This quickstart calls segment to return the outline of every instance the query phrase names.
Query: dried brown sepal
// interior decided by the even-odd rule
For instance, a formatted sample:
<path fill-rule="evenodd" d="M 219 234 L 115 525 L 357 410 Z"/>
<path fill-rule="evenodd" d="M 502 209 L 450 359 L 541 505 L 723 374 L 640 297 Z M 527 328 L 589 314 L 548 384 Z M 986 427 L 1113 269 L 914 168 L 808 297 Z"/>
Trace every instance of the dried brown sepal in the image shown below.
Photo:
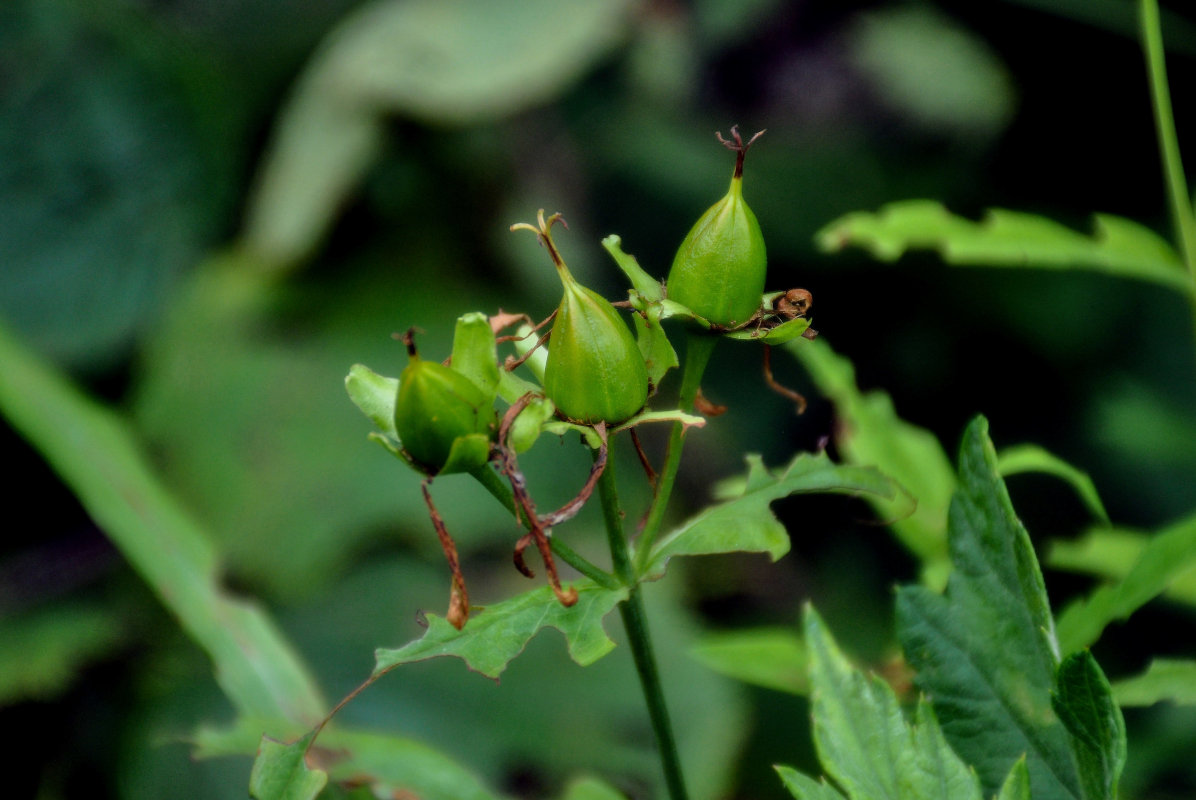
<path fill-rule="evenodd" d="M 787 387 L 776 381 L 771 370 L 771 345 L 765 344 L 763 348 L 763 371 L 766 383 L 772 390 L 794 402 L 797 414 L 803 414 L 807 406 L 807 402 L 804 396 L 794 390 Z"/>
<path fill-rule="evenodd" d="M 699 386 L 694 399 L 694 408 L 702 415 L 708 417 L 716 417 L 722 415 L 728 410 L 728 406 L 715 403 L 705 398 Z"/>
<path fill-rule="evenodd" d="M 445 618 L 458 630 L 463 628 L 469 616 L 469 604 L 468 595 L 463 574 L 461 570 L 454 540 L 448 532 L 432 500 L 428 487 L 431 479 L 425 479 L 421 484 L 422 493 L 433 525 L 436 531 L 452 573 L 449 608 Z"/>
<path fill-rule="evenodd" d="M 737 153 L 737 161 L 733 177 L 742 177 L 744 158 L 748 149 L 767 131 L 763 130 L 756 132 L 745 144 L 738 130 L 738 124 L 731 127 L 731 140 L 727 140 L 722 136 L 721 131 L 716 132 L 717 139 L 723 146 Z"/>

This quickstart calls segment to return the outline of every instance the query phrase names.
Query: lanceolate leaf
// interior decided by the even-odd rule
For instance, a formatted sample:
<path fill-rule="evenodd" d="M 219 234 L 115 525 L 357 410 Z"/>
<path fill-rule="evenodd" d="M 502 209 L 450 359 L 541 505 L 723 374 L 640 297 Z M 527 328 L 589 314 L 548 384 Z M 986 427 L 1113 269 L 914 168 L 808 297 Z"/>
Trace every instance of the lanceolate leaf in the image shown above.
<path fill-rule="evenodd" d="M 807 608 L 805 622 L 806 641 L 809 648 L 815 742 L 823 769 L 855 800 L 980 800 L 980 786 L 976 776 L 949 747 L 925 699 L 917 705 L 915 723 L 911 725 L 904 717 L 893 690 L 877 676 L 868 677 L 851 666 L 813 609 Z"/>
<path fill-rule="evenodd" d="M 663 576 L 670 558 L 680 555 L 699 555 L 742 551 L 767 553 L 775 561 L 788 552 L 790 544 L 788 533 L 771 512 L 769 505 L 780 498 L 799 493 L 823 493 L 858 494 L 891 498 L 896 492 L 894 483 L 875 469 L 835 464 L 824 454 L 799 454 L 788 466 L 772 471 L 767 469 L 758 456 L 748 456 L 749 470 L 745 480 L 739 481 L 723 502 L 706 509 L 658 541 L 651 553 L 645 574 L 649 580 Z"/>
<path fill-rule="evenodd" d="M 1126 737 L 1124 721 L 1120 710 L 1113 699 L 1108 681 L 1089 651 L 1082 650 L 1064 659 L 1058 670 L 1056 690 L 1052 698 L 1053 708 L 1069 732 L 1086 800 L 1115 800 L 1118 782 L 1126 757 Z"/>
<path fill-rule="evenodd" d="M 1066 731 L 1051 708 L 1051 695 L 1058 661 L 1049 607 L 1039 566 L 1026 531 L 1017 518 L 997 470 L 997 461 L 983 417 L 968 426 L 960 453 L 959 488 L 950 506 L 949 541 L 954 569 L 945 596 L 917 586 L 901 588 L 898 594 L 898 631 L 907 659 L 917 672 L 917 683 L 931 698 L 946 737 L 959 755 L 976 769 L 988 796 L 998 792 L 1014 762 L 1025 753 L 1035 800 L 1084 797 Z"/>
<path fill-rule="evenodd" d="M 783 784 L 797 800 L 845 800 L 843 795 L 836 789 L 824 781 L 818 782 L 790 767 L 782 765 L 778 765 L 773 768 L 778 772 Z"/>
<path fill-rule="evenodd" d="M 428 614 L 429 628 L 422 638 L 397 649 L 380 649 L 376 651 L 375 676 L 398 665 L 440 656 L 455 656 L 463 659 L 469 668 L 496 680 L 509 663 L 543 627 L 555 627 L 567 638 L 570 656 L 581 666 L 592 664 L 615 647 L 602 626 L 602 620 L 626 595 L 626 591 L 602 589 L 585 579 L 574 584 L 579 594 L 578 602 L 570 607 L 562 606 L 549 587 L 543 587 L 487 607 L 472 615 L 464 628 L 459 631 L 441 617 Z"/>
<path fill-rule="evenodd" d="M 1140 531 L 1117 528 L 1092 528 L 1077 540 L 1059 540 L 1052 542 L 1046 562 L 1051 568 L 1092 574 L 1111 580 L 1122 581 L 1134 568 L 1142 553 L 1153 540 L 1151 535 Z M 1191 563 L 1187 567 L 1172 574 L 1162 596 L 1170 600 L 1196 606 L 1196 563 Z M 1187 524 L 1181 521 L 1178 525 Z"/>
<path fill-rule="evenodd" d="M 1167 589 L 1173 578 L 1196 565 L 1196 516 L 1191 516 L 1154 535 L 1141 551 L 1137 559 L 1123 579 L 1114 584 L 1099 588 L 1085 600 L 1080 600 L 1066 608 L 1059 618 L 1059 640 L 1064 652 L 1070 652 L 1095 642 L 1107 624 L 1117 619 L 1124 619 L 1140 607 Z"/>
<path fill-rule="evenodd" d="M 821 249 L 834 252 L 852 245 L 866 248 L 879 260 L 894 261 L 909 249 L 937 249 L 945 261 L 954 265 L 1089 270 L 1155 282 L 1188 293 L 1194 289 L 1178 255 L 1163 238 L 1133 221 L 1109 215 L 1094 215 L 1094 235 L 1088 236 L 1037 215 L 998 209 L 990 210 L 980 223 L 951 214 L 937 201 L 909 200 L 885 205 L 878 213 L 854 212 L 831 223 L 815 235 Z"/>
<path fill-rule="evenodd" d="M 1038 472 L 1053 475 L 1071 484 L 1091 513 L 1104 523 L 1109 525 L 1109 518 L 1093 482 L 1087 474 L 1038 446 L 1028 444 L 1004 449 L 998 454 L 998 470 L 1003 477 L 1026 472 Z"/>

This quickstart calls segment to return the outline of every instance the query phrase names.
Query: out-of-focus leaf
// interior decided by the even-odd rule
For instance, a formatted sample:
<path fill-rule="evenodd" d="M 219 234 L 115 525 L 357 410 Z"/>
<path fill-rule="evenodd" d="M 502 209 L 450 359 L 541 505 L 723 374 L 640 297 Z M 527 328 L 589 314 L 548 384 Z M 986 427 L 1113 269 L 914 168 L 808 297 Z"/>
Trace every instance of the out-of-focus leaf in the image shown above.
<path fill-rule="evenodd" d="M 1113 697 L 1120 706 L 1147 706 L 1160 702 L 1168 701 L 1181 705 L 1196 706 L 1196 661 L 1176 659 L 1154 659 L 1143 674 L 1114 682 L 1112 686 Z"/>
<path fill-rule="evenodd" d="M 1025 753 L 1035 798 L 1082 798 L 1082 791 L 1071 751 L 1068 733 L 1050 708 L 1058 657 L 1053 622 L 1041 572 L 1027 533 L 1013 509 L 1000 475 L 986 420 L 978 418 L 966 429 L 960 455 L 959 487 L 951 504 L 949 542 L 954 569 L 944 596 L 920 586 L 901 587 L 897 600 L 898 634 L 908 662 L 917 672 L 916 682 L 932 699 L 944 732 L 959 756 L 976 769 L 987 796 L 997 793 L 1015 761 Z"/>
<path fill-rule="evenodd" d="M 774 768 L 780 777 L 785 788 L 798 800 L 847 800 L 840 792 L 826 782 L 825 778 L 820 782 L 790 767 L 782 765 L 775 765 Z"/>
<path fill-rule="evenodd" d="M 251 603 L 230 597 L 221 589 L 218 562 L 208 537 L 152 472 L 125 420 L 88 398 L 61 376 L 30 355 L 5 331 L 0 328 L 0 408 L 13 426 L 41 453 L 187 632 L 211 656 L 220 685 L 239 712 L 311 723 L 323 714 L 323 703 L 308 671 L 266 614 Z"/>
<path fill-rule="evenodd" d="M 575 605 L 566 608 L 559 602 L 549 587 L 542 587 L 490 606 L 472 616 L 463 629 L 458 630 L 441 617 L 428 614 L 428 631 L 422 638 L 397 649 L 377 649 L 375 676 L 398 665 L 440 656 L 461 657 L 471 669 L 495 680 L 543 627 L 555 627 L 565 635 L 571 657 L 580 665 L 589 665 L 606 654 L 615 646 L 603 629 L 602 620 L 626 595 L 626 590 L 607 590 L 584 580 L 574 584 L 579 596 Z"/>
<path fill-rule="evenodd" d="M 999 133 L 1013 115 L 1016 94 L 1005 66 L 980 38 L 928 6 L 894 6 L 859 15 L 847 34 L 851 59 L 876 86 L 878 96 L 906 118 L 932 131 L 980 135 Z"/>
<path fill-rule="evenodd" d="M 8 0 L 0 11 L 0 49 L 6 56 L 4 91 L 0 92 L 0 272 L 0 315 L 40 350 L 72 364 L 93 369 L 116 361 L 155 315 L 181 270 L 198 259 L 228 198 L 219 183 L 223 173 L 226 125 L 202 130 L 203 124 L 224 115 L 217 105 L 193 108 L 187 85 L 190 80 L 204 81 L 206 98 L 220 97 L 219 75 L 195 72 L 198 67 L 180 55 L 190 49 L 172 42 L 162 27 L 149 32 L 137 8 L 112 6 L 98 13 L 88 4 L 39 0 Z"/>
<path fill-rule="evenodd" d="M 949 459 L 934 435 L 899 418 L 887 394 L 877 391 L 862 393 L 856 385 L 853 367 L 848 359 L 836 354 L 823 338 L 811 342 L 798 342 L 785 347 L 806 369 L 820 391 L 834 403 L 839 423 L 836 427 L 836 444 L 844 459 L 855 465 L 872 465 L 897 479 L 916 505 L 911 513 L 908 507 L 909 496 L 899 495 L 894 499 L 868 497 L 879 517 L 888 523 L 900 541 L 923 561 L 923 580 L 932 586 L 939 587 L 945 582 L 947 569 L 947 510 L 956 481 Z"/>
<path fill-rule="evenodd" d="M 1052 568 L 1092 574 L 1113 580 L 1122 580 L 1127 576 L 1151 541 L 1151 535 L 1141 532 L 1122 529 L 1092 528 L 1077 540 L 1056 540 L 1052 542 L 1045 562 Z M 1162 595 L 1174 601 L 1196 606 L 1196 563 L 1174 573 Z"/>
<path fill-rule="evenodd" d="M 0 620 L 0 707 L 24 699 L 45 699 L 65 689 L 88 661 L 112 649 L 124 637 L 121 627 L 111 614 L 100 608 L 84 606 L 51 606 L 37 612 L 20 616 L 7 616 Z"/>
<path fill-rule="evenodd" d="M 697 660 L 716 672 L 746 683 L 803 696 L 808 690 L 806 648 L 795 631 L 782 628 L 758 628 L 721 633 L 706 634 L 692 649 L 691 653 Z"/>
<path fill-rule="evenodd" d="M 909 249 L 936 249 L 946 262 L 953 265 L 1057 269 L 1083 269 L 1151 281 L 1188 294 L 1195 290 L 1176 252 L 1166 241 L 1145 227 L 1124 218 L 1100 214 L 1094 216 L 1094 234 L 1089 237 L 1041 216 L 992 208 L 981 223 L 950 214 L 938 201 L 911 200 L 887 204 L 878 213 L 854 212 L 830 223 L 815 235 L 822 250 L 834 253 L 852 245 L 866 248 L 878 260 L 894 261 Z"/>
<path fill-rule="evenodd" d="M 314 735 L 310 733 L 292 744 L 286 744 L 264 736 L 250 776 L 250 796 L 256 800 L 314 800 L 326 785 L 329 776 L 323 770 L 310 770 L 306 763 L 307 749 Z"/>
<path fill-rule="evenodd" d="M 867 677 L 851 666 L 812 607 L 807 607 L 805 615 L 805 638 L 808 648 L 814 737 L 822 767 L 853 799 L 903 800 L 981 800 L 979 779 L 949 746 L 926 699 L 918 702 L 914 724 L 907 722 L 891 687 L 877 676 Z"/>
<path fill-rule="evenodd" d="M 835 464 L 823 454 L 799 454 L 787 466 L 769 471 L 758 455 L 747 456 L 748 473 L 745 478 L 723 483 L 719 493 L 722 502 L 709 507 L 659 539 L 648 556 L 643 574 L 650 580 L 663 576 L 672 557 L 738 552 L 764 552 L 775 562 L 789 551 L 789 534 L 769 509 L 773 501 L 795 494 L 822 493 L 893 497 L 896 491 L 894 483 L 875 469 Z"/>
<path fill-rule="evenodd" d="M 384 118 L 399 114 L 439 124 L 464 124 L 502 117 L 545 101 L 577 79 L 620 40 L 631 4 L 628 0 L 587 0 L 564 5 L 546 0 L 504 3 L 475 0 L 446 4 L 430 0 L 376 0 L 355 12 L 331 33 L 301 79 L 277 129 L 249 209 L 244 236 L 249 247 L 269 264 L 288 266 L 310 252 L 328 228 L 339 206 L 377 155 L 383 136 Z"/>
<path fill-rule="evenodd" d="M 1107 678 L 1089 651 L 1081 650 L 1066 657 L 1059 666 L 1056 677 L 1056 688 L 1052 696 L 1052 707 L 1070 734 L 1085 800 L 1116 800 L 1119 778 L 1126 759 L 1126 732 L 1122 713 L 1114 701 Z"/>
<path fill-rule="evenodd" d="M 1191 569 L 1196 565 L 1196 515 L 1169 526 L 1152 537 L 1126 575 L 1116 583 L 1099 588 L 1087 598 L 1080 598 L 1064 609 L 1057 624 L 1061 652 L 1070 653 L 1094 643 L 1109 622 L 1125 618 L 1166 589 L 1175 576 Z"/>
<path fill-rule="evenodd" d="M 602 780 L 592 777 L 584 777 L 570 781 L 561 800 L 626 800 L 626 796 Z"/>
<path fill-rule="evenodd" d="M 1109 524 L 1109 518 L 1094 484 L 1088 474 L 1078 469 L 1040 447 L 1036 445 L 1027 444 L 1003 449 L 998 455 L 998 471 L 1003 477 L 1026 472 L 1039 472 L 1053 475 L 1071 484 L 1090 511 L 1105 524 Z"/>
<path fill-rule="evenodd" d="M 1024 756 L 1017 761 L 1007 777 L 996 800 L 1031 800 L 1030 787 L 1030 777 Z"/>

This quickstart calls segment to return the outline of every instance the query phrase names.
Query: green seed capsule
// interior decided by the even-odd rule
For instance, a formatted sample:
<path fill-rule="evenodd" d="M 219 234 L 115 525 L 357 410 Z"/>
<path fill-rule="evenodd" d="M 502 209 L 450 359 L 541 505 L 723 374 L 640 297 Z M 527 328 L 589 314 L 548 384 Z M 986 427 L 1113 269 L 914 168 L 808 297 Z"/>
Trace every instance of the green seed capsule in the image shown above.
<path fill-rule="evenodd" d="M 410 361 L 401 374 L 395 409 L 395 427 L 404 448 L 410 457 L 431 474 L 463 471 L 485 464 L 489 450 L 488 442 L 497 427 L 497 417 L 492 398 L 466 377 L 439 363 L 420 359 L 416 353 L 409 331 L 405 338 L 408 344 Z M 449 459 L 454 443 L 460 440 L 470 447 L 461 447 L 451 465 Z"/>
<path fill-rule="evenodd" d="M 561 261 L 557 266 L 565 289 L 552 329 L 544 378 L 544 389 L 560 411 L 572 420 L 591 423 L 619 424 L 644 407 L 648 392 L 648 376 L 642 355 L 627 326 L 610 303 L 595 292 L 579 284 Z"/>
<path fill-rule="evenodd" d="M 742 171 L 744 155 L 759 133 L 744 145 L 737 130 L 732 128 L 734 143 L 719 139 L 737 153 L 736 167 L 727 194 L 705 212 L 686 235 L 675 256 L 666 284 L 668 298 L 686 306 L 719 327 L 732 328 L 747 323 L 760 308 L 766 277 L 766 250 L 759 223 L 742 197 Z"/>

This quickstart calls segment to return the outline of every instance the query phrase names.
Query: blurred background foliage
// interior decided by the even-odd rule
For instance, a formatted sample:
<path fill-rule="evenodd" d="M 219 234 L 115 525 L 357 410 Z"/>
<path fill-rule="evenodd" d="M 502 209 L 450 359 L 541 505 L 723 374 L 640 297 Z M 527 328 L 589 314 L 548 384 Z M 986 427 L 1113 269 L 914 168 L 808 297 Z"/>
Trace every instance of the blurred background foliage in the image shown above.
<path fill-rule="evenodd" d="M 1133 3 L 1126 0 L 909 1 L 436 0 L 7 0 L 0 20 L 0 320 L 132 422 L 159 473 L 214 537 L 225 584 L 268 605 L 333 698 L 369 674 L 373 649 L 418 637 L 417 612 L 441 609 L 449 580 L 412 477 L 365 438 L 369 426 L 344 395 L 343 376 L 354 361 L 396 375 L 405 357 L 389 334 L 416 324 L 429 357 L 447 356 L 454 319 L 466 311 L 520 310 L 541 318 L 557 304 L 558 280 L 531 238 L 507 233 L 542 207 L 563 212 L 571 227 L 558 241 L 575 275 L 611 298 L 626 290 L 597 242 L 613 232 L 652 274 L 663 275 L 688 225 L 724 191 L 731 165 L 713 131 L 769 129 L 748 160 L 745 191 L 769 243 L 769 286 L 813 291 L 815 327 L 855 364 L 861 388 L 884 388 L 901 416 L 934 432 L 950 451 L 973 414 L 987 414 L 998 447 L 1033 440 L 1089 472 L 1119 526 L 1155 528 L 1196 507 L 1196 367 L 1188 308 L 1163 288 L 1099 275 L 950 269 L 928 254 L 881 266 L 856 252 L 830 257 L 814 249 L 814 232 L 844 212 L 930 196 L 972 218 L 991 205 L 1043 213 L 1086 232 L 1092 211 L 1120 214 L 1170 234 Z M 0 550 L 0 724 L 21 738 L 5 750 L 16 798 L 244 797 L 250 758 L 191 761 L 186 741 L 199 725 L 232 717 L 207 662 L 33 449 L 5 427 L 9 520 Z M 696 797 L 783 797 L 770 763 L 812 767 L 805 701 L 717 678 L 688 653 L 699 633 L 751 624 L 796 626 L 800 601 L 813 596 L 847 647 L 874 664 L 893 654 L 890 585 L 915 577 L 916 565 L 855 500 L 810 497 L 778 503 L 795 551 L 776 566 L 759 557 L 721 557 L 684 565 L 650 593 L 668 689 Z M 346 721 L 425 740 L 457 758 L 497 790 L 524 797 L 556 796 L 570 774 L 595 769 L 633 792 L 656 781 L 649 732 L 625 652 L 581 670 L 551 634 L 540 637 L 497 686 L 452 663 L 429 662 L 395 671 L 344 712 Z M 774 365 L 783 380 L 812 394 L 803 418 L 756 380 L 755 352 L 721 347 L 704 392 L 732 410 L 690 441 L 679 506 L 701 507 L 713 481 L 740 471 L 745 451 L 775 464 L 831 434 L 833 413 L 791 360 Z M 508 566 L 514 527 L 471 482 L 445 479 L 434 490 L 462 550 L 475 602 L 492 602 L 527 586 Z M 1131 714 L 1128 790 L 1143 798 L 1196 794 L 1196 722 L 1189 709 Z M 1097 650 L 1110 675 L 1144 666 L 1145 653 L 1192 656 L 1193 618 L 1152 606 L 1132 631 L 1113 629 Z M 1178 130 L 1190 160 L 1196 158 L 1196 16 L 1180 2 L 1164 15 Z M 1011 480 L 1014 501 L 1035 539 L 1076 536 L 1091 519 L 1068 488 L 1045 477 Z M 541 504 L 569 498 L 588 470 L 581 450 L 539 443 L 525 463 Z M 1088 582 L 1062 573 L 1047 573 L 1056 604 Z M 600 532 L 588 513 L 568 531 L 582 549 Z M 648 491 L 628 484 L 630 508 Z"/>

